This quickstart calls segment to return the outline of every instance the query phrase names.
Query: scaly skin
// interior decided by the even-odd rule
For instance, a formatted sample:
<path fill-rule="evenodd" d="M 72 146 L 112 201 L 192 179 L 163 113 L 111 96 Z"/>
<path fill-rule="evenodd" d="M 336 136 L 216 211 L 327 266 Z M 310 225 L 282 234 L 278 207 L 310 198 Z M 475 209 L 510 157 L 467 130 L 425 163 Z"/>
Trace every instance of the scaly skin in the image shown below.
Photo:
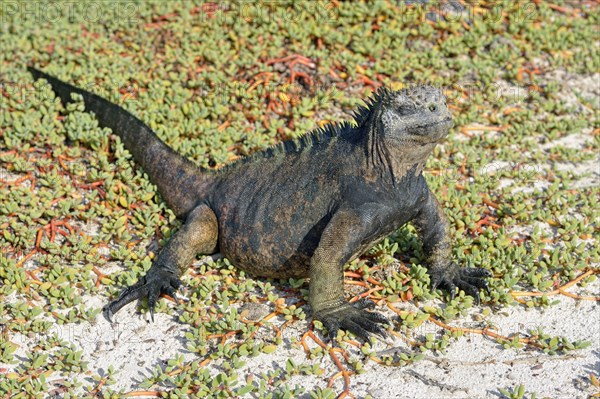
<path fill-rule="evenodd" d="M 344 300 L 343 266 L 407 222 L 413 222 L 421 235 L 433 289 L 439 285 L 454 294 L 457 287 L 479 300 L 479 289 L 487 289 L 485 278 L 491 274 L 483 269 L 462 269 L 452 262 L 447 221 L 439 204 L 427 186 L 421 170 L 435 145 L 445 138 L 453 122 L 441 91 L 428 86 L 394 92 L 381 90 L 355 114 L 356 126 L 346 123 L 331 125 L 294 141 L 288 141 L 213 172 L 200 168 L 173 152 L 142 122 L 118 106 L 30 67 L 33 77 L 46 79 L 64 103 L 71 101 L 71 93 L 81 93 L 87 110 L 95 113 L 100 125 L 110 127 L 148 175 L 167 204 L 185 223 L 163 249 L 146 275 L 104 308 L 108 318 L 128 303 L 146 297 L 153 317 L 155 303 L 161 293 L 173 296 L 180 285 L 180 277 L 196 255 L 220 252 L 239 268 L 258 276 L 281 278 L 310 277 L 309 302 L 315 318 L 322 320 L 331 337 L 344 328 L 365 340 L 372 334 L 384 335 L 385 316 L 368 310 L 370 304 L 362 302 L 353 306 Z"/>

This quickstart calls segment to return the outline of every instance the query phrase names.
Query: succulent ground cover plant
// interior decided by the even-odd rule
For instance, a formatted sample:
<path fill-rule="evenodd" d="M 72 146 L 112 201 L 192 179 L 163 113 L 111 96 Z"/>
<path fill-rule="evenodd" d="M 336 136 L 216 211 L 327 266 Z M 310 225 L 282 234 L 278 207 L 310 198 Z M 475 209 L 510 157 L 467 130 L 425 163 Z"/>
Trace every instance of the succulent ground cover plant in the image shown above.
<path fill-rule="evenodd" d="M 360 379 L 370 372 L 410 375 L 412 365 L 441 359 L 433 356 L 463 343 L 467 334 L 481 334 L 520 354 L 530 350 L 560 358 L 581 352 L 588 343 L 536 329 L 501 331 L 494 326 L 495 315 L 521 308 L 553 310 L 570 295 L 583 303 L 597 301 L 598 245 L 598 66 L 598 8 L 594 2 L 502 2 L 405 4 L 408 2 L 344 3 L 333 2 L 289 3 L 100 2 L 24 3 L 7 1 L 1 5 L 0 101 L 0 397 L 120 397 L 125 392 L 166 397 L 293 397 L 376 396 L 376 386 Z M 483 267 L 494 273 L 478 307 L 468 295 L 450 299 L 442 290 L 432 293 L 421 246 L 412 225 L 404 227 L 345 267 L 347 300 L 368 297 L 385 308 L 401 344 L 388 349 L 381 341 L 362 345 L 340 332 L 336 349 L 320 341 L 321 324 L 307 324 L 308 285 L 303 279 L 274 280 L 253 278 L 233 268 L 227 259 L 199 258 L 185 279 L 188 300 L 175 306 L 160 300 L 154 327 L 143 322 L 133 330 L 114 329 L 98 315 L 105 300 L 143 275 L 160 249 L 181 226 L 117 139 L 98 127 L 96 120 L 77 103 L 63 107 L 46 86 L 32 81 L 23 66 L 33 62 L 55 76 L 102 95 L 140 117 L 168 144 L 201 167 L 213 168 L 331 122 L 350 119 L 349 112 L 381 85 L 395 90 L 424 82 L 445 90 L 455 123 L 448 140 L 434 151 L 425 168 L 425 177 L 449 217 L 454 259 L 468 267 Z M 577 392 L 598 393 L 598 369 L 572 370 Z M 138 353 L 142 340 L 161 340 L 176 334 L 172 352 Z M 507 397 L 523 397 L 537 390 L 519 382 L 487 388 Z M 142 377 L 123 375 L 131 361 L 142 362 Z M 285 353 L 274 364 L 262 358 Z M 129 342 L 128 353 L 115 350 Z M 159 336 L 145 335 L 159 329 Z"/>

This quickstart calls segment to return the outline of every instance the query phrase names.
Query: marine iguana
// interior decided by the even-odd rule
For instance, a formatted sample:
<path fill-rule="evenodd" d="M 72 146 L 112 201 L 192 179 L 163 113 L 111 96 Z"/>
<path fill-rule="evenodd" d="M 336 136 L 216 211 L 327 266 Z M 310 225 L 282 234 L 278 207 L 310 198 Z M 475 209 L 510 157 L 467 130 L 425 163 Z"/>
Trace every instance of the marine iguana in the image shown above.
<path fill-rule="evenodd" d="M 147 297 L 152 320 L 156 301 L 162 293 L 176 298 L 176 291 L 181 285 L 180 277 L 198 254 L 212 254 L 219 252 L 236 266 L 256 276 L 279 278 L 309 278 L 309 301 L 314 317 L 324 324 L 330 337 L 335 337 L 339 329 L 346 330 L 367 341 L 370 334 L 386 335 L 381 325 L 389 322 L 384 316 L 368 310 L 369 306 L 363 302 L 352 305 L 344 299 L 343 268 L 345 264 L 406 223 L 412 222 L 421 236 L 432 288 L 441 287 L 448 289 L 453 297 L 457 287 L 479 301 L 479 289 L 487 289 L 486 277 L 491 277 L 488 270 L 477 268 L 462 268 L 452 261 L 448 224 L 440 205 L 428 187 L 422 173 L 425 162 L 435 145 L 446 137 L 452 125 L 452 118 L 441 91 L 431 86 L 419 86 L 398 91 L 380 89 L 354 113 L 354 124 L 347 122 L 327 125 L 295 140 L 286 141 L 213 171 L 202 168 L 174 152 L 144 123 L 122 108 L 98 96 L 61 81 L 29 66 L 33 78 L 46 80 L 64 104 L 72 101 L 71 93 L 79 93 L 83 98 L 86 110 L 94 113 L 100 125 L 112 129 L 155 185 L 164 201 L 184 223 L 159 254 L 145 276 L 105 307 L 107 318 L 132 301 Z"/>

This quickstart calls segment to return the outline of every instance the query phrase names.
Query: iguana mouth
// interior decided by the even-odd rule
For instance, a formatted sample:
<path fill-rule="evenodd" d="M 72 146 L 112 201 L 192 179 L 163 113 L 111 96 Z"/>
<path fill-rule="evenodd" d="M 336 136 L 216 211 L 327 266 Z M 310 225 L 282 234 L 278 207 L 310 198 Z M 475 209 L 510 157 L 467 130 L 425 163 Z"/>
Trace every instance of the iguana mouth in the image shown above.
<path fill-rule="evenodd" d="M 437 140 L 424 141 L 415 139 L 400 137 L 402 138 L 391 137 L 390 138 L 399 143 L 406 144 L 423 146 L 431 144 L 436 144 L 442 141 L 445 138 L 435 139 Z M 425 136 L 421 136 L 419 137 L 423 137 Z"/>
<path fill-rule="evenodd" d="M 447 135 L 449 130 L 452 125 L 452 118 L 450 117 L 444 119 L 429 123 L 416 126 L 408 129 L 408 133 L 416 137 L 431 138 L 436 138 L 431 142 L 437 142 L 442 139 Z"/>
<path fill-rule="evenodd" d="M 448 118 L 430 123 L 425 124 L 416 126 L 415 129 L 425 129 L 429 128 L 442 124 L 452 122 L 452 118 L 450 117 L 448 117 Z"/>

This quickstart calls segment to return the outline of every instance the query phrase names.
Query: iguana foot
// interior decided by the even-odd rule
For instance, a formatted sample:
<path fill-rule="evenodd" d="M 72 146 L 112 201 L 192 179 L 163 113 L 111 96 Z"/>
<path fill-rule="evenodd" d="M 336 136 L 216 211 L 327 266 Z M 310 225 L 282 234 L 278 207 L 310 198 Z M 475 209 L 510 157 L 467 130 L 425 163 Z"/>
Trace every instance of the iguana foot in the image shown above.
<path fill-rule="evenodd" d="M 145 276 L 141 278 L 138 282 L 124 290 L 118 298 L 104 307 L 107 319 L 112 323 L 112 316 L 120 309 L 133 301 L 146 297 L 148 300 L 148 305 L 152 321 L 154 322 L 154 311 L 156 302 L 161 294 L 165 294 L 170 296 L 176 300 L 176 291 L 181 285 L 181 281 L 173 272 L 157 267 L 152 267 Z"/>
<path fill-rule="evenodd" d="M 462 290 L 468 295 L 473 297 L 476 304 L 480 303 L 479 291 L 482 289 L 489 293 L 490 292 L 488 284 L 485 279 L 492 276 L 491 272 L 485 269 L 479 268 L 461 268 L 454 263 L 450 267 L 442 269 L 435 269 L 430 272 L 430 277 L 432 292 L 439 286 L 448 290 L 452 299 L 455 297 L 457 287 Z"/>
<path fill-rule="evenodd" d="M 338 330 L 341 329 L 348 331 L 365 341 L 369 343 L 369 335 L 374 334 L 384 337 L 388 336 L 386 332 L 379 324 L 390 324 L 386 317 L 378 313 L 370 312 L 364 309 L 372 308 L 376 305 L 371 301 L 365 300 L 360 300 L 353 305 L 346 302 L 344 302 L 337 306 L 321 310 L 315 313 L 315 318 L 321 321 L 327 330 L 330 342 L 334 343 Z"/>

